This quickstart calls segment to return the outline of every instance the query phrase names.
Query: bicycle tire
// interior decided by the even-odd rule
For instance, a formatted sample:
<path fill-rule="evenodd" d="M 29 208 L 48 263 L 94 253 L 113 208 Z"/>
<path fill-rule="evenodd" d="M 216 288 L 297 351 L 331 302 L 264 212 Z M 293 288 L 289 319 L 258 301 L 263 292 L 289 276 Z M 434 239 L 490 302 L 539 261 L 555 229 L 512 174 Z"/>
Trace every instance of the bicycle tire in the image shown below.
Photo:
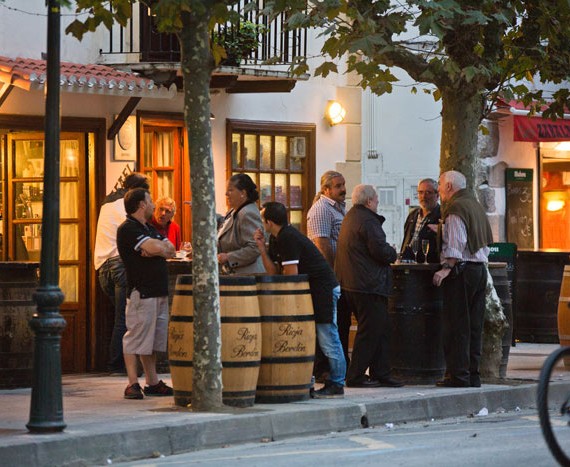
<path fill-rule="evenodd" d="M 556 460 L 563 466 L 570 466 L 570 459 L 560 446 L 553 430 L 548 404 L 549 383 L 554 369 L 561 359 L 565 357 L 570 357 L 570 347 L 562 347 L 551 354 L 546 360 L 541 370 L 537 392 L 537 403 L 538 411 L 542 433 L 548 447 Z M 568 401 L 565 401 L 561 408 L 561 413 Z"/>

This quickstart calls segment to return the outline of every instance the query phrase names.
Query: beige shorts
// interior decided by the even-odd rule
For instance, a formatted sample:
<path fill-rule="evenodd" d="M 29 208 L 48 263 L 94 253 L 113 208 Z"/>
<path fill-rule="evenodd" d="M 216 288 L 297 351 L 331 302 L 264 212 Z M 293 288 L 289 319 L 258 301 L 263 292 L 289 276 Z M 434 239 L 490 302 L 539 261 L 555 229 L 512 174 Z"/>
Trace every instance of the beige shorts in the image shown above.
<path fill-rule="evenodd" d="M 123 352 L 127 354 L 147 355 L 151 355 L 153 351 L 166 352 L 167 348 L 168 316 L 168 297 L 157 297 L 141 299 L 140 294 L 137 290 L 133 290 L 127 301 L 125 315 L 126 313 L 126 324 L 127 330 L 123 338 Z"/>

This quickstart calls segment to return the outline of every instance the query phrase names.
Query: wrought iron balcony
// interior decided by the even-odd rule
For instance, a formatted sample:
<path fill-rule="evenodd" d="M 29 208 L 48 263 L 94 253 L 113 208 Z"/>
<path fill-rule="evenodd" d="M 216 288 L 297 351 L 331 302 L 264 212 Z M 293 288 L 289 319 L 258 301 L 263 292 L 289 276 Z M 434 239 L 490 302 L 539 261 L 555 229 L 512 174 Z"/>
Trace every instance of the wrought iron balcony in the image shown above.
<path fill-rule="evenodd" d="M 132 12 L 131 19 L 124 28 L 116 23 L 108 34 L 108 42 L 105 48 L 100 49 L 101 63 L 116 66 L 143 64 L 158 64 L 162 70 L 167 63 L 177 63 L 180 59 L 180 47 L 175 34 L 159 33 L 146 5 L 136 3 L 131 6 Z M 255 24 L 257 35 L 257 47 L 241 59 L 241 65 L 290 65 L 298 57 L 306 57 L 307 49 L 307 30 L 288 31 L 284 27 L 284 15 L 280 16 L 270 23 L 264 18 L 256 18 L 254 13 L 249 12 L 242 15 L 246 22 L 239 25 L 227 25 L 218 27 L 213 37 L 218 37 L 222 45 L 235 40 L 241 29 L 246 25 L 250 27 Z M 243 11 L 246 1 L 240 0 L 235 6 L 236 11 Z M 263 8 L 264 0 L 257 0 L 258 7 Z"/>

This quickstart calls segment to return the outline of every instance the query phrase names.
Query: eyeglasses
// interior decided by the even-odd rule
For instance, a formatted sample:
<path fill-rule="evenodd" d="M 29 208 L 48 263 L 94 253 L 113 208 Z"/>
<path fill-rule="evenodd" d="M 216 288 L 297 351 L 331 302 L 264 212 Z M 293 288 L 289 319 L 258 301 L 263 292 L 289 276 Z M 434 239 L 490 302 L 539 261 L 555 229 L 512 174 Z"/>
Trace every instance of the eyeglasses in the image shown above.
<path fill-rule="evenodd" d="M 426 190 L 427 191 L 419 190 L 417 192 L 418 195 L 431 195 L 436 194 L 436 191 Z"/>

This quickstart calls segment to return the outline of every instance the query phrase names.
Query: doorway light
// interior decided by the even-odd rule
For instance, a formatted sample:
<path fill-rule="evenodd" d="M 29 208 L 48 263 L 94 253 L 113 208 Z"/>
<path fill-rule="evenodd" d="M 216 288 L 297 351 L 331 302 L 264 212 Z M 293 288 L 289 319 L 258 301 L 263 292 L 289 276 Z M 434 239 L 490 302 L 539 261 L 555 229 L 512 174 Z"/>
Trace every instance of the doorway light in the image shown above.
<path fill-rule="evenodd" d="M 546 201 L 546 210 L 550 212 L 556 212 L 564 209 L 568 195 L 565 191 L 559 190 L 553 190 L 551 191 L 545 191 L 543 194 Z"/>
<path fill-rule="evenodd" d="M 329 123 L 331 127 L 342 122 L 346 115 L 346 110 L 338 101 L 334 100 L 329 100 L 325 112 L 325 118 Z"/>
<path fill-rule="evenodd" d="M 559 211 L 563 209 L 565 205 L 565 201 L 561 200 L 551 200 L 549 201 L 548 201 L 546 206 L 546 210 L 550 212 L 554 212 Z"/>
<path fill-rule="evenodd" d="M 561 142 L 560 142 L 554 146 L 554 150 L 559 151 L 570 151 L 570 141 L 563 141 Z"/>

